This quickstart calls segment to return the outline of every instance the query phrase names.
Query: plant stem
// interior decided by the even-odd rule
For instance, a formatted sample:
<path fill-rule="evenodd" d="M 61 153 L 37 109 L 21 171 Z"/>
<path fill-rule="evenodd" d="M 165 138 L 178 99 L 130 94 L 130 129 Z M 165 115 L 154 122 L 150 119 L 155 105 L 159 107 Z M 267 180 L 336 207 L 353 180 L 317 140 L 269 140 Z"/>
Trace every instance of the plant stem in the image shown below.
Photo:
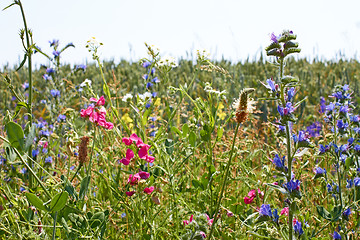
<path fill-rule="evenodd" d="M 55 240 L 56 236 L 56 224 L 58 212 L 56 211 L 55 213 L 53 227 L 52 240 Z"/>
<path fill-rule="evenodd" d="M 28 111 L 30 117 L 29 120 L 29 130 L 32 126 L 32 90 L 33 92 L 32 85 L 33 87 L 32 78 L 32 48 L 30 42 L 29 32 L 27 26 L 25 15 L 22 4 L 20 0 L 17 0 L 17 4 L 19 5 L 21 12 L 23 20 L 25 33 L 26 41 L 26 53 L 28 60 L 28 70 L 29 90 Z M 29 188 L 32 189 L 33 187 L 33 179 L 32 175 L 29 175 Z M 31 145 L 28 151 L 28 156 L 31 156 L 32 152 L 32 147 Z M 31 169 L 32 164 L 31 160 L 32 159 L 28 158 L 28 167 L 30 167 Z"/>
<path fill-rule="evenodd" d="M 230 172 L 230 168 L 232 160 L 232 158 L 234 150 L 235 143 L 240 123 L 237 123 L 237 124 L 233 140 L 228 163 L 226 167 L 225 174 L 222 187 L 220 193 L 219 198 L 217 202 L 217 205 L 215 209 L 214 218 L 213 223 L 212 223 L 209 235 L 209 239 L 211 239 L 216 223 L 218 218 L 217 219 L 219 208 L 220 210 L 221 201 L 223 196 L 224 190 L 226 186 L 227 180 Z"/>

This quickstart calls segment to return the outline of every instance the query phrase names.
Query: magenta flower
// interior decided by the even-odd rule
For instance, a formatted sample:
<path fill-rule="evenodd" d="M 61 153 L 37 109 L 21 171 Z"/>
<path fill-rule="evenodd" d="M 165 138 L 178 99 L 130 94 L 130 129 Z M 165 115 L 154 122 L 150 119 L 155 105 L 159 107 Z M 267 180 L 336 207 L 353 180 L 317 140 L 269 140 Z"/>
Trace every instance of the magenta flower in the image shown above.
<path fill-rule="evenodd" d="M 139 173 L 137 173 L 133 175 L 131 174 L 130 174 L 128 179 L 128 183 L 130 183 L 130 185 L 134 185 L 138 183 L 141 178 L 140 179 Z"/>
<path fill-rule="evenodd" d="M 247 204 L 251 204 L 255 198 L 256 196 L 256 190 L 254 189 L 250 191 L 249 190 L 248 197 L 244 197 L 244 203 Z M 263 198 L 264 197 L 264 193 L 258 189 L 258 194 L 260 198 Z"/>
<path fill-rule="evenodd" d="M 142 171 L 140 171 L 139 174 L 140 178 L 143 179 L 148 179 L 150 177 L 150 173 Z"/>
<path fill-rule="evenodd" d="M 135 194 L 135 191 L 128 191 L 127 190 L 126 195 L 130 197 L 131 196 Z"/>
<path fill-rule="evenodd" d="M 129 165 L 129 164 L 131 160 L 134 156 L 134 153 L 131 149 L 127 149 L 126 155 L 127 156 L 119 161 L 119 162 L 124 164 L 125 165 Z"/>
<path fill-rule="evenodd" d="M 289 213 L 289 208 L 287 207 L 285 207 L 281 210 L 280 215 L 284 215 L 284 213 L 287 217 Z"/>
<path fill-rule="evenodd" d="M 184 226 L 187 225 L 193 221 L 193 215 L 191 215 L 190 220 L 183 220 Z"/>
<path fill-rule="evenodd" d="M 154 190 L 154 186 L 150 186 L 152 187 L 148 187 L 144 189 L 144 193 L 149 194 L 151 194 Z"/>
<path fill-rule="evenodd" d="M 89 100 L 93 102 L 96 102 L 97 107 L 98 106 L 102 106 L 106 103 L 105 102 L 104 96 L 101 96 L 99 99 L 91 97 Z"/>

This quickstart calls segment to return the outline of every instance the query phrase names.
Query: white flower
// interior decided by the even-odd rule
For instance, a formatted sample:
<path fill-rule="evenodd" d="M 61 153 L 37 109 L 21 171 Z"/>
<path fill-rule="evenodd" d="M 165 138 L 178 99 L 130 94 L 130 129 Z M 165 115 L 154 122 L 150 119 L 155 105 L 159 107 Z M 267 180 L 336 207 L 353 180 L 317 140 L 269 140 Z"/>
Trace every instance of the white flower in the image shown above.
<path fill-rule="evenodd" d="M 92 81 L 88 79 L 86 79 L 78 86 L 83 87 L 87 86 L 91 87 Z"/>
<path fill-rule="evenodd" d="M 162 58 L 157 62 L 157 64 L 160 68 L 162 66 L 177 67 L 177 62 L 176 64 L 175 58 L 168 56 L 166 56 Z"/>
<path fill-rule="evenodd" d="M 204 60 L 209 58 L 210 56 L 210 52 L 206 51 L 208 50 L 202 49 L 204 50 L 197 50 L 197 54 L 198 58 L 202 59 Z"/>
<path fill-rule="evenodd" d="M 146 101 L 147 99 L 151 99 L 152 95 L 150 92 L 145 92 L 147 93 L 137 95 L 139 96 L 139 97 L 142 101 Z"/>
<path fill-rule="evenodd" d="M 133 97 L 133 95 L 129 93 L 127 93 L 122 99 L 123 102 L 127 102 L 127 101 L 132 99 Z"/>

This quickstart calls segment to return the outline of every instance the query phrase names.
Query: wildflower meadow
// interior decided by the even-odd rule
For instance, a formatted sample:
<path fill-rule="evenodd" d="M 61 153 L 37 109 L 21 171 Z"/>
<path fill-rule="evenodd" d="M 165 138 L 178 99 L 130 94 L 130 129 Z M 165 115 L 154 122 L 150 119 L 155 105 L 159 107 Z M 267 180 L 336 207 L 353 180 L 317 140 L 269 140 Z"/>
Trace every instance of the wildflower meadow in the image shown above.
<path fill-rule="evenodd" d="M 246 239 L 331 239 L 360 240 L 360 138 L 359 93 L 360 63 L 354 60 L 322 61 L 301 59 L 301 43 L 296 42 L 297 34 L 290 30 L 272 34 L 259 60 L 234 63 L 225 60 L 212 62 L 207 51 L 199 50 L 195 53 L 196 61 L 167 57 L 155 46 L 145 43 L 148 54 L 137 62 L 122 61 L 118 63 L 101 60 L 102 43 L 91 37 L 84 47 L 49 38 L 48 46 L 38 46 L 26 20 L 26 11 L 19 0 L 14 0 L 8 8 L 17 8 L 24 24 L 19 40 L 24 48 L 24 60 L 17 66 L 1 66 L 0 103 L 1 119 L 0 140 L 0 239 Z M 75 47 L 87 48 L 91 60 L 85 65 L 71 65 L 62 62 L 62 56 Z M 35 68 L 31 60 L 35 54 L 43 57 L 45 65 Z"/>

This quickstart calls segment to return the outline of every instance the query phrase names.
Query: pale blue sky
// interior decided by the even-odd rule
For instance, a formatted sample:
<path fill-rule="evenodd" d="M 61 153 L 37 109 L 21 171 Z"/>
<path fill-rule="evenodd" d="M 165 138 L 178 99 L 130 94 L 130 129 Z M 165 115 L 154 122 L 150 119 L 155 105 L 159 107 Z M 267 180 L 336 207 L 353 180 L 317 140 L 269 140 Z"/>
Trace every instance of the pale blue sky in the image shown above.
<path fill-rule="evenodd" d="M 91 56 L 85 48 L 86 41 L 91 37 L 95 37 L 105 45 L 100 50 L 102 59 L 113 59 L 118 62 L 121 58 L 135 61 L 146 56 L 146 49 L 143 42 L 155 45 L 160 48 L 161 55 L 168 55 L 178 58 L 194 54 L 197 49 L 207 49 L 213 58 L 219 59 L 223 56 L 227 60 L 244 61 L 248 56 L 252 59 L 260 54 L 269 42 L 269 36 L 272 32 L 279 33 L 284 29 L 291 29 L 297 34 L 302 52 L 298 57 L 316 57 L 330 59 L 339 58 L 339 51 L 347 58 L 356 56 L 359 60 L 360 52 L 360 0 L 330 0 L 277 1 L 261 0 L 246 1 L 236 0 L 184 0 L 180 1 L 164 0 L 131 0 L 127 1 L 121 0 L 63 0 L 59 1 L 49 0 L 23 0 L 29 27 L 33 29 L 34 41 L 46 52 L 51 53 L 48 41 L 54 39 L 59 39 L 61 46 L 65 46 L 68 42 L 73 42 L 76 47 L 65 52 L 62 57 L 65 62 L 73 64 L 81 64 L 91 60 Z M 18 35 L 19 30 L 22 26 L 22 20 L 18 7 L 13 7 L 5 11 L 0 11 L 0 27 L 1 31 L 0 46 L 0 67 L 9 62 L 11 66 L 19 61 L 23 53 Z M 34 57 L 37 64 L 46 63 L 45 59 L 40 55 Z M 0 4 L 1 10 L 13 1 L 11 0 L 2 0 Z"/>

